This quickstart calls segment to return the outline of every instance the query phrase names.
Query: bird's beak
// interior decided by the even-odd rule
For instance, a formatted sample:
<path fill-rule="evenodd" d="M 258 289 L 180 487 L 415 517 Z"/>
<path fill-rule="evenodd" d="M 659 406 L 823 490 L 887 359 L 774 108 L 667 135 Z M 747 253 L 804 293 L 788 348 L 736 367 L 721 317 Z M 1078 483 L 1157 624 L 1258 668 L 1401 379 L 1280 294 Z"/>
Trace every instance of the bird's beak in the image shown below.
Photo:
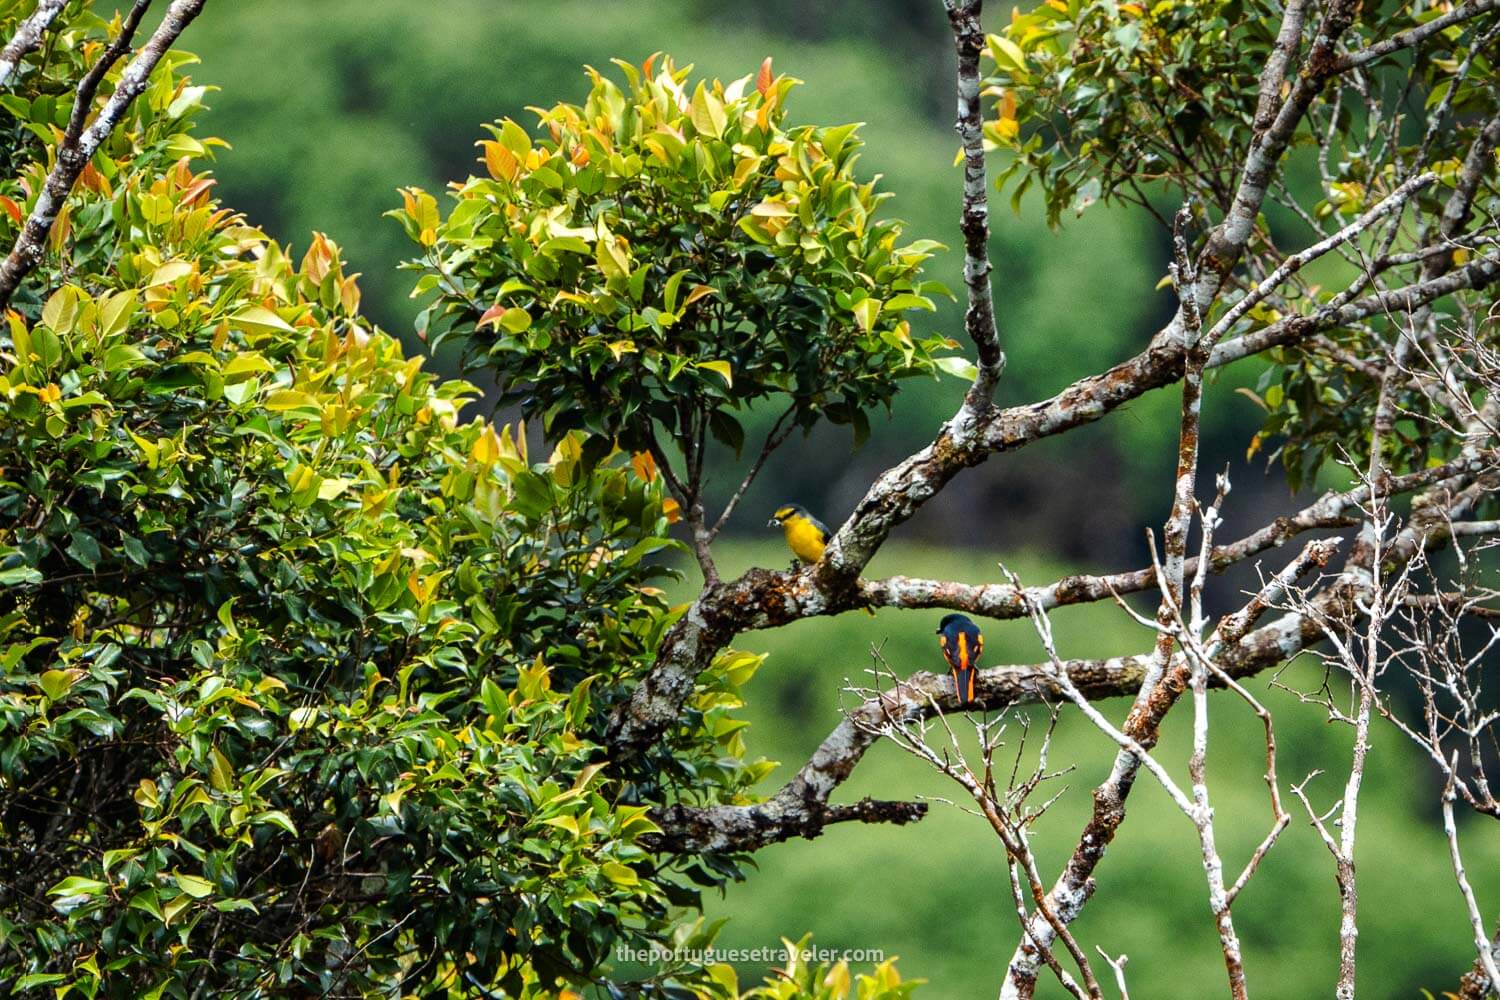
<path fill-rule="evenodd" d="M 934 630 L 934 634 L 939 634 L 943 633 L 941 628 L 938 628 Z"/>
<path fill-rule="evenodd" d="M 780 525 L 780 523 L 774 516 L 768 520 L 767 525 L 769 527 L 774 527 Z"/>

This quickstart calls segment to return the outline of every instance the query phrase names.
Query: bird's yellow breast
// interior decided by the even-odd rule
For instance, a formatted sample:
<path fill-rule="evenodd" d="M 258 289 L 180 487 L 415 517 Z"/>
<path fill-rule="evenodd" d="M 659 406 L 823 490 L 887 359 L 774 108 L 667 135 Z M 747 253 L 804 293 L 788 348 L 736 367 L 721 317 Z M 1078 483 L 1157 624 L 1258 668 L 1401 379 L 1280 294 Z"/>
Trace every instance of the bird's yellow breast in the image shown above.
<path fill-rule="evenodd" d="M 808 563 L 815 563 L 821 560 L 826 547 L 826 542 L 822 531 L 808 520 L 801 517 L 791 517 L 782 523 L 786 542 L 794 554 L 801 560 Z"/>

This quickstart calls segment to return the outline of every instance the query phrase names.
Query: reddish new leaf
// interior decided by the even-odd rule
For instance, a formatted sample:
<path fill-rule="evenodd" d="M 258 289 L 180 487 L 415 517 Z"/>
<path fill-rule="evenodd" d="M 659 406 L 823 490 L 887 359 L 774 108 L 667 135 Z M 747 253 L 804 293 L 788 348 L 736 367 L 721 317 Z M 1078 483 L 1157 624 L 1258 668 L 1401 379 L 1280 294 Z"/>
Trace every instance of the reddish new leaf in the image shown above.
<path fill-rule="evenodd" d="M 763 96 L 766 95 L 773 81 L 772 70 L 772 57 L 767 56 L 762 63 L 757 76 L 756 84 L 758 92 Z"/>

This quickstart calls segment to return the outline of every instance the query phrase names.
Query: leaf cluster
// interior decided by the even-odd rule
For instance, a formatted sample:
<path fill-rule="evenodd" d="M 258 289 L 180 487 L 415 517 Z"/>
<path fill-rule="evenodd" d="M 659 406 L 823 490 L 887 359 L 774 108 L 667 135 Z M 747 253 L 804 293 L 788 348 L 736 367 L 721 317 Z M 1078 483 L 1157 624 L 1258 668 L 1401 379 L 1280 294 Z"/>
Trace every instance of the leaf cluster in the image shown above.
<path fill-rule="evenodd" d="M 754 80 L 692 82 L 689 68 L 653 56 L 642 68 L 621 62 L 624 86 L 593 70 L 585 102 L 538 109 L 533 130 L 507 119 L 489 127 L 491 137 L 480 141 L 486 174 L 457 185 L 446 218 L 428 193 L 409 188 L 395 217 L 422 250 L 416 296 L 432 296 L 420 322 L 433 344 L 458 337 L 471 363 L 494 374 L 505 398 L 542 420 L 550 436 L 581 428 L 595 437 L 589 448 L 646 450 L 659 430 L 671 441 L 701 440 L 705 430 L 737 451 L 745 438 L 738 414 L 756 401 L 779 395 L 803 428 L 825 418 L 867 432 L 866 410 L 892 400 L 900 378 L 956 362 L 935 353 L 952 342 L 914 333 L 908 311 L 933 309 L 932 296 L 946 291 L 922 276 L 921 264 L 938 246 L 926 240 L 903 244 L 900 224 L 879 214 L 885 196 L 857 176 L 858 126 L 788 126 L 785 104 L 796 80 L 772 76 L 768 62 Z"/>

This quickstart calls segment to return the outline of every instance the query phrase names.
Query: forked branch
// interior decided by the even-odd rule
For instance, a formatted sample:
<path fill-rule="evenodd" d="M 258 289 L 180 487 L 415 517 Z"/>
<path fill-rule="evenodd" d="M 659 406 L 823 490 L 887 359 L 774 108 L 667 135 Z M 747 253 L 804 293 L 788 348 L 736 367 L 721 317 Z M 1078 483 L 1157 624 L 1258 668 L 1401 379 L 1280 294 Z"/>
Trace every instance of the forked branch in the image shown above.
<path fill-rule="evenodd" d="M 68 130 L 57 150 L 56 161 L 9 254 L 0 266 L 0 310 L 4 309 L 22 280 L 43 261 L 48 237 L 80 174 L 108 135 L 120 124 L 134 100 L 144 91 L 160 59 L 203 8 L 206 0 L 173 0 L 158 28 L 126 67 L 112 93 L 90 125 L 84 126 L 100 83 L 110 67 L 130 45 L 135 29 L 151 0 L 138 0 L 125 20 L 121 32 L 79 84 Z"/>

